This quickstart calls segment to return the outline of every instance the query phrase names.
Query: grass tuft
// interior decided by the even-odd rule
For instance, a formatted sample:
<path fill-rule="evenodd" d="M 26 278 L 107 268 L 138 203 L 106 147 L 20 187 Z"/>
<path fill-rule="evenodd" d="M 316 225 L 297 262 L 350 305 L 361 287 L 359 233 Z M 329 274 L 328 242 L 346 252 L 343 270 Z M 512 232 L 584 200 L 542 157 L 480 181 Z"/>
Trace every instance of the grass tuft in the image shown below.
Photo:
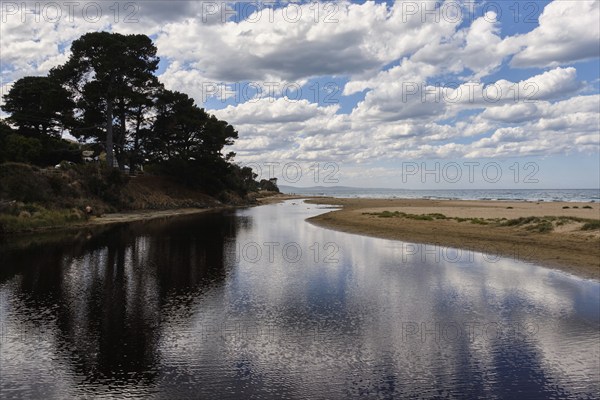
<path fill-rule="evenodd" d="M 548 233 L 553 231 L 555 226 L 561 226 L 571 222 L 576 222 L 583 223 L 581 230 L 595 230 L 600 229 L 600 221 L 584 218 L 565 216 L 558 217 L 554 216 L 535 217 L 535 216 L 515 218 L 516 219 L 497 218 L 493 219 L 449 217 L 439 213 L 421 214 L 409 214 L 397 211 L 382 211 L 384 212 L 364 213 L 362 215 L 372 215 L 381 218 L 404 218 L 416 220 L 430 221 L 435 220 L 454 220 L 460 223 L 467 221 L 473 224 L 484 225 L 489 225 L 505 227 L 513 227 L 522 228 L 528 231 L 542 233 Z"/>
<path fill-rule="evenodd" d="M 590 230 L 599 230 L 600 228 L 600 220 L 596 220 L 594 221 L 587 222 L 582 226 L 581 230 L 587 231 Z"/>
<path fill-rule="evenodd" d="M 28 206 L 33 211 L 21 211 L 18 215 L 6 214 L 0 214 L 0 233 L 7 233 L 29 231 L 36 229 L 69 225 L 75 223 L 84 221 L 88 218 L 83 212 L 76 209 L 58 210 L 49 210 L 39 206 Z"/>

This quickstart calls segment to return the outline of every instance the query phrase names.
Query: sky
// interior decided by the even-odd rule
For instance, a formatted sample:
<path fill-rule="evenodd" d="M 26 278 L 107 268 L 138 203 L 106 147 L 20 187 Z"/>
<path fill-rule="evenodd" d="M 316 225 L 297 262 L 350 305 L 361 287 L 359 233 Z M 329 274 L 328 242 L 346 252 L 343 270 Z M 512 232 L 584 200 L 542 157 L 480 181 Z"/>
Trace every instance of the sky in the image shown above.
<path fill-rule="evenodd" d="M 600 2 L 580 0 L 464 1 L 289 2 L 153 1 L 128 2 L 2 1 L 0 8 L 0 71 L 2 95 L 8 91 L 14 81 L 24 76 L 43 75 L 68 59 L 70 43 L 88 31 L 148 34 L 156 44 L 161 62 L 157 75 L 166 88 L 187 93 L 211 113 L 233 124 L 240 136 L 232 148 L 239 164 L 252 166 L 261 178 L 277 177 L 281 184 L 300 186 L 345 186 L 425 189 L 506 188 L 600 188 Z"/>

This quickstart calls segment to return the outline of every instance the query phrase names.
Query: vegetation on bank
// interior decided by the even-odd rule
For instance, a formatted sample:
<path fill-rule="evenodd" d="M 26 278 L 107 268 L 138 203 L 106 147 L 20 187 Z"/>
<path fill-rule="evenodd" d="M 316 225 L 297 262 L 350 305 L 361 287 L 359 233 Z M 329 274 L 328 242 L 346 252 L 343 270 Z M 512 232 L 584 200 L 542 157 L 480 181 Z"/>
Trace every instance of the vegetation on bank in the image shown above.
<path fill-rule="evenodd" d="M 37 230 L 41 228 L 57 227 L 61 227 L 83 222 L 87 220 L 87 216 L 78 209 L 66 210 L 49 210 L 37 205 L 26 205 L 12 204 L 8 206 L 16 210 L 16 214 L 6 213 L 0 214 L 0 233 L 11 233 Z M 26 211 L 31 208 L 32 212 Z"/>
<path fill-rule="evenodd" d="M 596 230 L 600 230 L 600 220 L 566 216 L 522 217 L 513 219 L 501 218 L 492 218 L 488 219 L 482 218 L 471 218 L 449 217 L 439 213 L 421 214 L 413 214 L 396 211 L 386 211 L 380 212 L 366 212 L 362 215 L 369 215 L 381 218 L 403 218 L 415 220 L 433 221 L 434 220 L 453 220 L 459 222 L 463 222 L 467 221 L 474 224 L 495 226 L 500 227 L 519 227 L 529 231 L 541 233 L 547 233 L 552 231 L 557 227 L 570 223 L 580 223 L 581 227 L 579 229 L 585 231 Z M 592 207 L 583 207 L 587 209 Z"/>
<path fill-rule="evenodd" d="M 217 203 L 239 204 L 247 201 L 259 190 L 278 191 L 275 181 L 256 181 L 257 175 L 249 168 L 234 164 L 235 153 L 224 150 L 239 137 L 234 127 L 210 114 L 196 104 L 187 94 L 166 89 L 158 80 L 155 74 L 159 63 L 155 46 L 148 36 L 97 32 L 86 34 L 73 42 L 69 58 L 64 64 L 52 69 L 47 76 L 24 77 L 15 82 L 5 96 L 2 108 L 9 116 L 0 123 L 0 230 L 11 231 L 20 227 L 52 226 L 58 221 L 75 222 L 87 217 L 78 214 L 88 206 L 96 213 L 143 208 L 164 208 L 184 206 L 205 206 Z M 77 138 L 78 143 L 62 139 L 65 132 Z M 128 177 L 143 171 L 145 176 Z"/>
<path fill-rule="evenodd" d="M 243 196 L 233 191 L 223 191 L 217 196 L 211 196 L 201 191 L 185 185 L 167 176 L 149 174 L 130 176 L 116 169 L 90 164 L 76 164 L 58 168 L 43 168 L 21 163 L 0 163 L 0 234 L 36 230 L 41 228 L 58 227 L 84 223 L 90 218 L 113 212 L 141 210 L 160 210 L 184 208 L 212 208 L 227 205 L 245 205 L 253 203 L 256 197 L 274 195 L 278 191 L 268 191 L 250 192 Z"/>
<path fill-rule="evenodd" d="M 59 169 L 45 168 L 19 163 L 0 163 L 0 233 L 6 233 L 33 230 L 38 228 L 62 226 L 84 222 L 89 218 L 111 212 L 134 210 L 153 210 L 189 207 L 204 208 L 228 204 L 247 204 L 249 196 L 242 197 L 233 192 L 222 192 L 219 199 L 183 185 L 168 177 L 150 174 L 134 177 L 130 177 L 116 169 L 94 165 L 74 165 Z"/>

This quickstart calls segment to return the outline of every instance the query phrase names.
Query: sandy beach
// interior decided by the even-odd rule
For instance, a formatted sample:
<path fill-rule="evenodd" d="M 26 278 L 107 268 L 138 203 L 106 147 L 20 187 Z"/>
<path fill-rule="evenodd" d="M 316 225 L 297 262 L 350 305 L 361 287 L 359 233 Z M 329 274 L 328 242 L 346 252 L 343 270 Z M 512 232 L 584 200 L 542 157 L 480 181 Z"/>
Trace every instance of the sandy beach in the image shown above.
<path fill-rule="evenodd" d="M 130 222 L 178 216 L 188 215 L 237 207 L 235 206 L 224 205 L 205 208 L 185 208 L 161 210 L 150 210 L 130 211 L 119 213 L 104 214 L 100 217 L 94 218 L 89 221 L 90 224 L 100 225 L 107 224 Z M 258 204 L 270 204 L 290 199 L 300 198 L 298 196 L 278 194 L 274 195 L 271 194 L 267 196 L 255 198 Z"/>
<path fill-rule="evenodd" d="M 183 209 L 159 210 L 147 210 L 116 213 L 107 214 L 90 219 L 86 225 L 100 225 L 130 222 L 148 220 L 154 219 L 196 214 L 218 209 L 220 208 L 207 208 L 203 209 L 197 208 L 181 208 Z"/>
<path fill-rule="evenodd" d="M 308 219 L 310 223 L 327 228 L 351 233 L 432 245 L 466 249 L 510 257 L 527 262 L 532 262 L 558 269 L 587 278 L 600 279 L 600 230 L 595 226 L 590 229 L 590 222 L 600 220 L 600 205 L 596 203 L 531 202 L 430 200 L 412 199 L 360 199 L 314 198 L 306 201 L 310 203 L 339 205 L 343 208 Z"/>
<path fill-rule="evenodd" d="M 357 234 L 430 245 L 465 249 L 509 257 L 558 269 L 586 278 L 600 279 L 600 229 L 581 230 L 588 221 L 600 221 L 600 204 L 592 203 L 473 201 L 403 199 L 347 199 L 320 197 L 307 198 L 302 196 L 281 194 L 256 199 L 258 204 L 270 204 L 286 200 L 303 198 L 310 203 L 337 205 L 342 208 L 308 219 L 310 223 L 326 228 Z M 149 210 L 107 214 L 82 223 L 61 227 L 37 229 L 37 233 L 64 228 L 70 230 L 93 225 L 106 225 L 195 214 L 224 208 L 188 208 L 165 210 Z M 508 224 L 520 219 L 527 219 L 522 223 Z"/>
<path fill-rule="evenodd" d="M 164 218 L 196 214 L 210 211 L 214 211 L 229 208 L 234 208 L 235 206 L 224 205 L 222 206 L 216 206 L 205 208 L 185 208 L 161 210 L 151 210 L 129 211 L 118 213 L 105 214 L 100 217 L 93 218 L 83 225 L 100 225 L 148 220 L 160 218 Z M 279 195 L 271 195 L 264 197 L 259 197 L 255 199 L 258 204 L 270 204 L 286 200 L 299 198 L 299 196 L 278 194 Z"/>

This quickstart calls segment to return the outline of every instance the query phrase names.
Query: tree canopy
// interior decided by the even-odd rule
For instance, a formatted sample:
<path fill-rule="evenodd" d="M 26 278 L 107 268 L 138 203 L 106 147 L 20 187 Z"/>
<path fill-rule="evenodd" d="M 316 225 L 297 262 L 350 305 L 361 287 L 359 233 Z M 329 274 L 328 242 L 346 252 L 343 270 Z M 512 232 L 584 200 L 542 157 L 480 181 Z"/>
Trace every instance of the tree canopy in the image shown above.
<path fill-rule="evenodd" d="M 224 147 L 233 144 L 239 135 L 232 125 L 209 114 L 186 94 L 165 89 L 155 75 L 159 62 L 156 48 L 151 39 L 144 35 L 124 35 L 116 33 L 97 32 L 85 34 L 72 43 L 70 56 L 66 63 L 51 70 L 47 77 L 26 77 L 19 79 L 5 96 L 3 110 L 11 115 L 6 121 L 16 127 L 16 131 L 6 124 L 2 124 L 1 141 L 21 148 L 19 160 L 41 164 L 56 161 L 52 158 L 40 156 L 44 151 L 43 143 L 49 138 L 57 138 L 65 130 L 83 143 L 101 148 L 106 154 L 106 162 L 110 168 L 117 165 L 123 170 L 128 166 L 131 172 L 142 165 L 157 172 L 169 175 L 210 192 L 231 188 L 243 192 L 256 189 L 255 176 L 249 168 L 243 169 L 232 163 L 234 153 L 223 154 Z M 12 158 L 4 152 L 1 157 Z M 30 138 L 39 142 L 27 142 Z"/>
<path fill-rule="evenodd" d="M 125 147 L 127 136 L 127 119 L 134 107 L 151 100 L 147 98 L 152 92 L 147 90 L 149 87 L 158 89 L 159 85 L 154 73 L 158 67 L 159 60 L 156 54 L 157 50 L 150 38 L 144 35 L 122 35 L 117 33 L 98 32 L 86 34 L 73 42 L 71 48 L 71 56 L 65 64 L 51 71 L 51 75 L 56 77 L 70 90 L 82 118 L 79 126 L 73 125 L 74 132 L 82 136 L 95 136 L 105 139 L 106 145 L 107 163 L 112 167 L 115 143 L 120 167 L 123 166 Z M 94 126 L 100 126 L 103 119 L 105 122 L 103 131 L 95 129 L 85 130 Z M 117 135 L 114 135 L 114 126 L 117 122 Z"/>
<path fill-rule="evenodd" d="M 66 89 L 62 87 L 59 81 L 50 77 L 28 76 L 15 82 L 5 99 L 3 110 L 11 114 L 7 121 L 17 126 L 20 133 L 29 137 L 60 136 L 62 130 L 72 119 L 73 102 Z"/>

